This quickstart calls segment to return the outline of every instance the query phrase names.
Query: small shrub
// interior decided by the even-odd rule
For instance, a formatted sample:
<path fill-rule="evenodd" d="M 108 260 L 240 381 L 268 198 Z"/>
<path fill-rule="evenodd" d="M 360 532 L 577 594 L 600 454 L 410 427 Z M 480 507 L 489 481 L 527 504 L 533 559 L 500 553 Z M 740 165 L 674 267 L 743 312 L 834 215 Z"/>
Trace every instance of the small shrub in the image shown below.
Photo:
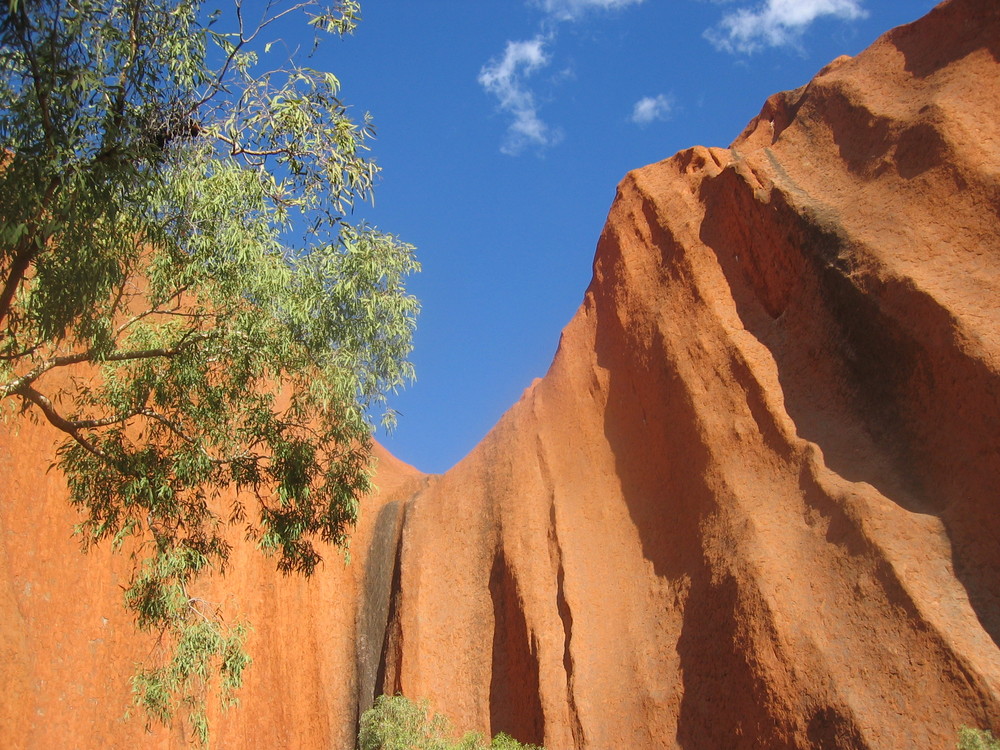
<path fill-rule="evenodd" d="M 494 737 L 490 746 L 491 750 L 545 750 L 542 746 L 528 744 L 524 745 L 505 733 L 501 732 Z"/>
<path fill-rule="evenodd" d="M 452 727 L 445 716 L 432 713 L 426 700 L 416 703 L 402 696 L 381 696 L 376 699 L 374 706 L 361 716 L 358 743 L 360 750 L 545 750 L 539 746 L 523 744 L 503 733 L 499 733 L 491 743 L 486 744 L 478 733 L 468 732 L 460 740 L 452 740 Z"/>
<path fill-rule="evenodd" d="M 1000 740 L 997 740 L 990 731 L 986 730 L 974 729 L 967 727 L 962 727 L 959 731 L 959 740 L 957 746 L 958 750 L 1000 750 Z"/>

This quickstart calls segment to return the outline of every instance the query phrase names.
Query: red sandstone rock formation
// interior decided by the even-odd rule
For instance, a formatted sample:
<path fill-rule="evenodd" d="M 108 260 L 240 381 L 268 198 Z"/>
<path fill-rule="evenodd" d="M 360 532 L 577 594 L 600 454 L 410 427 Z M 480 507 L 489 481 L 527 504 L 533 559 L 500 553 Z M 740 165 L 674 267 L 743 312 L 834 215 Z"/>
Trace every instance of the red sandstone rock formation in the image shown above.
<path fill-rule="evenodd" d="M 839 58 L 802 89 L 773 96 L 730 149 L 692 149 L 625 177 L 599 243 L 591 285 L 545 378 L 535 382 L 474 452 L 446 475 L 429 479 L 385 456 L 379 478 L 383 494 L 366 502 L 348 568 L 333 559 L 312 582 L 281 581 L 256 559 L 237 560 L 227 586 L 256 625 L 255 664 L 239 711 L 220 718 L 215 731 L 218 747 L 350 747 L 355 718 L 380 690 L 428 698 L 461 726 L 566 748 L 952 748 L 959 724 L 1000 728 L 1000 251 L 1000 7 L 992 0 L 950 0 L 919 22 L 892 31 L 855 59 Z M 122 564 L 103 553 L 77 556 L 60 477 L 45 473 L 52 434 L 27 426 L 0 449 L 0 732 L 18 748 L 180 746 L 179 733 L 141 736 L 142 726 L 116 721 L 128 698 L 124 680 L 143 647 L 119 611 Z"/>

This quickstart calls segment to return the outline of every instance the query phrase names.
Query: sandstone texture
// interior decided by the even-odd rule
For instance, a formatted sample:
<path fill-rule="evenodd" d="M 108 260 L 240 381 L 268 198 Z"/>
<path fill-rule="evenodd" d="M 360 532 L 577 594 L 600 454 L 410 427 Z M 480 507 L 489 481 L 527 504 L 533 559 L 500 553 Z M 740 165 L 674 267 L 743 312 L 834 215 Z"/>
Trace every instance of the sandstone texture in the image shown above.
<path fill-rule="evenodd" d="M 65 483 L 55 471 L 47 472 L 58 435 L 46 427 L 24 425 L 18 432 L 6 431 L 0 439 L 0 717 L 0 747 L 29 750 L 188 748 L 191 735 L 180 722 L 168 732 L 154 725 L 147 732 L 141 712 L 126 722 L 123 717 L 131 702 L 128 680 L 136 662 L 148 658 L 154 645 L 150 638 L 138 635 L 122 604 L 122 587 L 129 581 L 130 559 L 99 548 L 83 556 L 71 527 L 79 520 L 67 504 Z M 254 629 L 249 646 L 254 662 L 240 693 L 241 707 L 220 715 L 211 713 L 214 748 L 354 748 L 355 728 L 356 603 L 362 599 L 364 556 L 354 551 L 350 565 L 336 552 L 329 553 L 322 569 L 310 580 L 279 575 L 270 561 L 249 549 L 236 549 L 226 581 L 199 592 L 205 599 L 223 604 L 228 612 L 242 612 Z M 381 451 L 381 496 L 366 503 L 362 518 L 375 520 L 379 506 L 412 496 L 424 482 L 419 473 Z M 370 548 L 372 523 L 361 523 L 353 537 L 353 548 Z"/>
<path fill-rule="evenodd" d="M 621 183 L 597 249 L 593 280 L 546 376 L 535 382 L 474 451 L 444 476 L 425 476 L 383 453 L 377 482 L 382 492 L 365 502 L 347 567 L 334 555 L 311 581 L 282 580 L 263 559 L 242 554 L 221 592 L 255 624 L 254 666 L 239 710 L 217 718 L 217 747 L 351 747 L 357 716 L 381 691 L 428 699 L 458 726 L 545 744 L 551 750 L 633 748 L 954 748 L 959 725 L 1000 729 L 1000 67 L 1000 6 L 993 0 L 949 0 L 920 21 L 891 31 L 858 57 L 836 59 L 800 90 L 774 95 L 729 149 L 698 147 L 629 174 Z M 120 722 L 131 664 L 149 649 L 121 613 L 120 589 L 129 562 L 101 550 L 79 556 L 61 477 L 47 471 L 54 435 L 27 424 L 0 439 L 0 730 L 12 747 L 181 747 L 183 730 L 144 732 L 140 721 Z"/>

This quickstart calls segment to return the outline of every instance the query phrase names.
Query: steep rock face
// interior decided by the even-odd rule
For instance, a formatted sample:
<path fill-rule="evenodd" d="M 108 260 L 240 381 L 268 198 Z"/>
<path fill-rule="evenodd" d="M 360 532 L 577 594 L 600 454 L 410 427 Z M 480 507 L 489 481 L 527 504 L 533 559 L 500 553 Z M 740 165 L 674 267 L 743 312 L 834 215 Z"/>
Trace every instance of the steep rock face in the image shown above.
<path fill-rule="evenodd" d="M 996 478 L 1000 473 L 1000 126 L 1000 8 L 987 0 L 953 0 L 915 24 L 894 30 L 856 59 L 837 59 L 803 89 L 775 96 L 729 149 L 693 148 L 623 180 L 598 247 L 592 283 L 546 377 L 534 384 L 473 453 L 410 504 L 403 533 L 392 668 L 383 689 L 430 697 L 464 723 L 561 748 L 660 747 L 953 747 L 958 725 L 996 726 L 1000 720 L 1000 519 Z"/>
<path fill-rule="evenodd" d="M 66 484 L 56 471 L 47 472 L 58 435 L 46 426 L 28 424 L 0 433 L 0 700 L 0 745 L 11 750 L 66 748 L 93 750 L 188 747 L 191 736 L 179 721 L 169 732 L 154 725 L 147 733 L 141 714 L 126 722 L 122 719 L 131 702 L 128 683 L 136 661 L 147 659 L 155 644 L 137 633 L 122 609 L 122 588 L 129 580 L 130 560 L 100 547 L 83 556 L 71 528 L 79 520 L 68 506 Z M 337 553 L 331 553 L 319 572 L 309 580 L 277 574 L 272 562 L 244 548 L 237 548 L 225 584 L 204 587 L 198 595 L 245 616 L 254 627 L 249 644 L 255 662 L 239 695 L 242 707 L 211 717 L 214 748 L 353 748 L 357 707 L 356 664 L 368 642 L 364 624 L 358 621 L 358 602 L 364 601 L 366 550 L 371 547 L 381 509 L 413 495 L 424 482 L 420 473 L 380 451 L 380 495 L 363 503 L 362 519 L 352 539 L 352 562 L 347 566 Z"/>
<path fill-rule="evenodd" d="M 959 724 L 1000 727 L 1000 524 L 995 477 L 1000 475 L 1000 9 L 993 0 L 951 0 L 915 24 L 892 31 L 857 58 L 833 61 L 805 88 L 774 96 L 729 149 L 694 148 L 625 177 L 595 255 L 594 278 L 551 366 L 469 456 L 446 475 L 428 478 L 384 455 L 377 480 L 382 492 L 364 504 L 348 567 L 334 557 L 311 581 L 282 580 L 255 556 L 240 556 L 223 590 L 254 624 L 254 665 L 238 711 L 216 718 L 218 747 L 350 747 L 357 716 L 382 691 L 428 698 L 461 726 L 563 748 L 951 748 Z M 131 665 L 149 650 L 119 611 L 128 562 L 101 551 L 79 557 L 60 476 L 46 472 L 54 434 L 30 425 L 0 438 L 0 688 L 0 730 L 13 747 L 180 747 L 182 730 L 144 735 L 140 722 L 120 723 Z"/>

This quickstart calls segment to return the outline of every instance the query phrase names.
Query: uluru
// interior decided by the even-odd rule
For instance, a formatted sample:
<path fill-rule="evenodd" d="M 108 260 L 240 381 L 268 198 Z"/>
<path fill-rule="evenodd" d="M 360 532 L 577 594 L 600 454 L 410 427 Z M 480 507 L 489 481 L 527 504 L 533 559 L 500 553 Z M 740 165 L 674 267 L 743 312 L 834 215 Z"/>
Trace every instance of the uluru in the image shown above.
<path fill-rule="evenodd" d="M 377 492 L 363 499 L 348 564 L 335 551 L 309 580 L 279 575 L 267 559 L 240 549 L 219 592 L 253 623 L 252 666 L 237 709 L 213 714 L 213 746 L 221 748 L 352 748 L 360 715 L 382 693 L 427 700 L 457 726 L 562 750 L 768 748 L 953 748 L 961 725 L 1000 731 L 1000 5 L 993 0 L 946 0 L 925 17 L 887 32 L 857 57 L 832 60 L 803 88 L 774 94 L 728 148 L 697 146 L 630 173 L 620 182 L 594 256 L 592 280 L 545 376 L 533 382 L 472 453 L 443 475 L 425 475 L 378 448 Z M 150 648 L 120 606 L 130 561 L 102 547 L 80 555 L 63 476 L 49 469 L 59 435 L 45 425 L 7 423 L 0 433 L 0 742 L 12 749 L 186 747 L 183 727 L 146 729 L 141 716 L 121 719 L 130 702 L 128 675 Z"/>

